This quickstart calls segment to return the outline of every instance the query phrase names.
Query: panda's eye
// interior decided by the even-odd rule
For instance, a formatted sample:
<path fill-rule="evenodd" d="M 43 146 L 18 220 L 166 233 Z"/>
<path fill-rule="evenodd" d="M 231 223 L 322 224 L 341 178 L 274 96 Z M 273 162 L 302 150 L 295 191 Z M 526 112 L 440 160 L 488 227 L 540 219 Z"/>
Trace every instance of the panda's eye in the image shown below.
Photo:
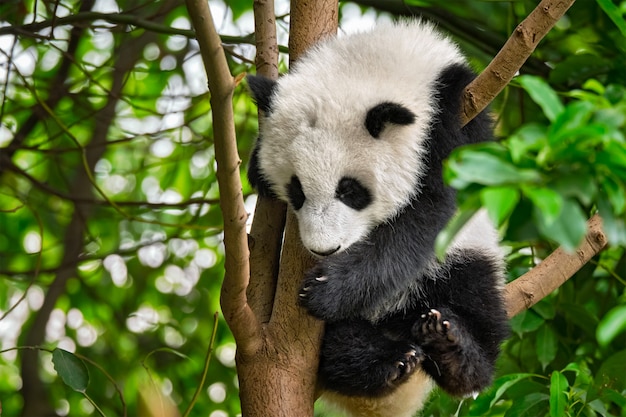
<path fill-rule="evenodd" d="M 356 179 L 349 177 L 343 177 L 339 182 L 335 192 L 335 197 L 348 206 L 356 210 L 361 210 L 367 207 L 372 202 L 372 198 L 369 190 Z"/>
<path fill-rule="evenodd" d="M 290 201 L 292 205 L 295 210 L 299 210 L 303 205 L 306 198 L 302 188 L 302 185 L 298 177 L 295 175 L 291 177 L 291 181 L 287 185 L 287 194 Z"/>

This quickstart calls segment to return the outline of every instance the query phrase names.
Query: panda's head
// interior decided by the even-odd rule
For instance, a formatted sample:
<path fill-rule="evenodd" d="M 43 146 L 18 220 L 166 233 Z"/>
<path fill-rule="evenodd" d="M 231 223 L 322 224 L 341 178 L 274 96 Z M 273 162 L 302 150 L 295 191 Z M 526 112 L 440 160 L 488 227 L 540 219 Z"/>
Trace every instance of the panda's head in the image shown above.
<path fill-rule="evenodd" d="M 301 59 L 289 74 L 276 81 L 249 76 L 248 83 L 257 104 L 264 114 L 261 124 L 260 137 L 252 157 L 249 176 L 254 186 L 290 204 L 297 216 L 302 242 L 309 251 L 318 256 L 327 256 L 347 249 L 353 244 L 366 238 L 372 229 L 396 215 L 419 191 L 428 151 L 428 132 L 436 111 L 433 107 L 437 76 L 447 62 L 460 59 L 455 47 L 437 51 L 415 51 L 421 58 L 401 65 L 399 60 L 406 61 L 400 40 L 405 33 L 378 35 L 377 43 L 372 41 L 370 33 L 324 42 Z M 444 41 L 427 26 L 430 40 Z M 410 47 L 416 49 L 420 42 L 414 42 Z"/>

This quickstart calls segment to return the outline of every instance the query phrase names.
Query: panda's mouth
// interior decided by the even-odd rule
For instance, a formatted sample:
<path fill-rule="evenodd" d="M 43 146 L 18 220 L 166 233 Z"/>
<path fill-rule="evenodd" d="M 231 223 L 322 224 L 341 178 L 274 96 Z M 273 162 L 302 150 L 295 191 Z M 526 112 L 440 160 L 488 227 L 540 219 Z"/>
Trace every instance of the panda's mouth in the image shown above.
<path fill-rule="evenodd" d="M 309 250 L 311 253 L 319 257 L 326 257 L 331 255 L 337 252 L 342 247 L 340 246 L 336 246 L 338 247 L 329 250 L 323 251 L 318 251 L 310 249 Z"/>

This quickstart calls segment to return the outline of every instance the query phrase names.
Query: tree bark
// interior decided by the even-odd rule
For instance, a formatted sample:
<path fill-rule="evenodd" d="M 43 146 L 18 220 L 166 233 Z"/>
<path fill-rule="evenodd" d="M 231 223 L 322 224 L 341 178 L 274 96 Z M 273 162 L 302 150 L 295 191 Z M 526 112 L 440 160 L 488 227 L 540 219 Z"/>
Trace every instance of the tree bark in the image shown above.
<path fill-rule="evenodd" d="M 230 98 L 236 82 L 228 70 L 219 37 L 215 30 L 208 4 L 201 0 L 187 0 L 187 6 L 198 40 L 209 80 L 221 206 L 224 219 L 226 271 L 222 288 L 221 304 L 224 316 L 237 342 L 236 361 L 240 384 L 240 397 L 244 416 L 312 416 L 320 342 L 322 333 L 322 323 L 308 315 L 297 303 L 301 277 L 313 261 L 300 244 L 295 217 L 291 214 L 287 215 L 283 249 L 276 279 L 282 214 L 272 214 L 273 203 L 261 200 L 259 204 L 261 210 L 256 215 L 259 221 L 273 219 L 270 227 L 261 228 L 262 234 L 258 234 L 258 225 L 254 225 L 250 242 L 254 249 L 249 260 L 239 173 L 240 160 L 236 150 Z M 338 7 L 337 1 L 317 1 L 292 3 L 292 37 L 297 44 L 293 46 L 292 57 L 296 56 L 321 37 L 335 32 Z M 256 16 L 273 16 L 272 1 L 258 1 Z M 270 53 L 259 58 L 271 77 L 275 68 Z M 271 37 L 275 37 L 270 30 L 262 35 L 272 50 Z M 247 285 L 251 276 L 254 284 Z"/>

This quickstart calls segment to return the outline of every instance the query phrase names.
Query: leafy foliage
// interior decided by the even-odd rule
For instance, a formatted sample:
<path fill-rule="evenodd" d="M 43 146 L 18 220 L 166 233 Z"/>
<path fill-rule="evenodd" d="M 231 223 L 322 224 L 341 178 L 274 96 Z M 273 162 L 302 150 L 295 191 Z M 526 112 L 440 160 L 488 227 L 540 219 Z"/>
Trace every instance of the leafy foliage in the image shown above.
<path fill-rule="evenodd" d="M 190 415 L 235 416 L 239 411 L 232 336 L 220 318 L 214 331 L 212 316 L 219 310 L 219 292 L 223 272 L 222 221 L 218 201 L 209 99 L 204 72 L 184 6 L 173 0 L 62 1 L 44 2 L 26 1 L 0 4 L 0 90 L 0 341 L 0 398 L 3 415 L 139 415 L 145 390 L 154 389 Z M 459 150 L 449 160 L 446 177 L 458 190 L 465 216 L 482 205 L 502 228 L 509 251 L 509 273 L 512 280 L 530 269 L 558 244 L 573 249 L 584 234 L 586 219 L 596 211 L 602 215 L 611 246 L 554 294 L 512 320 L 513 334 L 504 347 L 494 387 L 475 398 L 459 401 L 440 394 L 433 396 L 423 415 L 523 416 L 626 416 L 626 358 L 626 150 L 626 81 L 625 2 L 577 2 L 540 46 L 514 83 L 499 97 L 492 110 L 497 116 L 498 142 Z M 411 2 L 455 36 L 478 68 L 483 68 L 518 23 L 537 3 L 529 0 L 509 2 L 434 2 Z M 251 1 L 210 2 L 227 45 L 232 73 L 251 71 L 254 51 L 250 47 Z M 241 85 L 234 96 L 239 148 L 245 162 L 256 132 L 255 107 Z M 395 0 L 342 3 L 343 26 L 378 17 L 366 5 L 388 10 Z M 287 18 L 278 17 L 279 40 L 285 44 Z M 246 199 L 252 191 L 244 185 Z"/>

